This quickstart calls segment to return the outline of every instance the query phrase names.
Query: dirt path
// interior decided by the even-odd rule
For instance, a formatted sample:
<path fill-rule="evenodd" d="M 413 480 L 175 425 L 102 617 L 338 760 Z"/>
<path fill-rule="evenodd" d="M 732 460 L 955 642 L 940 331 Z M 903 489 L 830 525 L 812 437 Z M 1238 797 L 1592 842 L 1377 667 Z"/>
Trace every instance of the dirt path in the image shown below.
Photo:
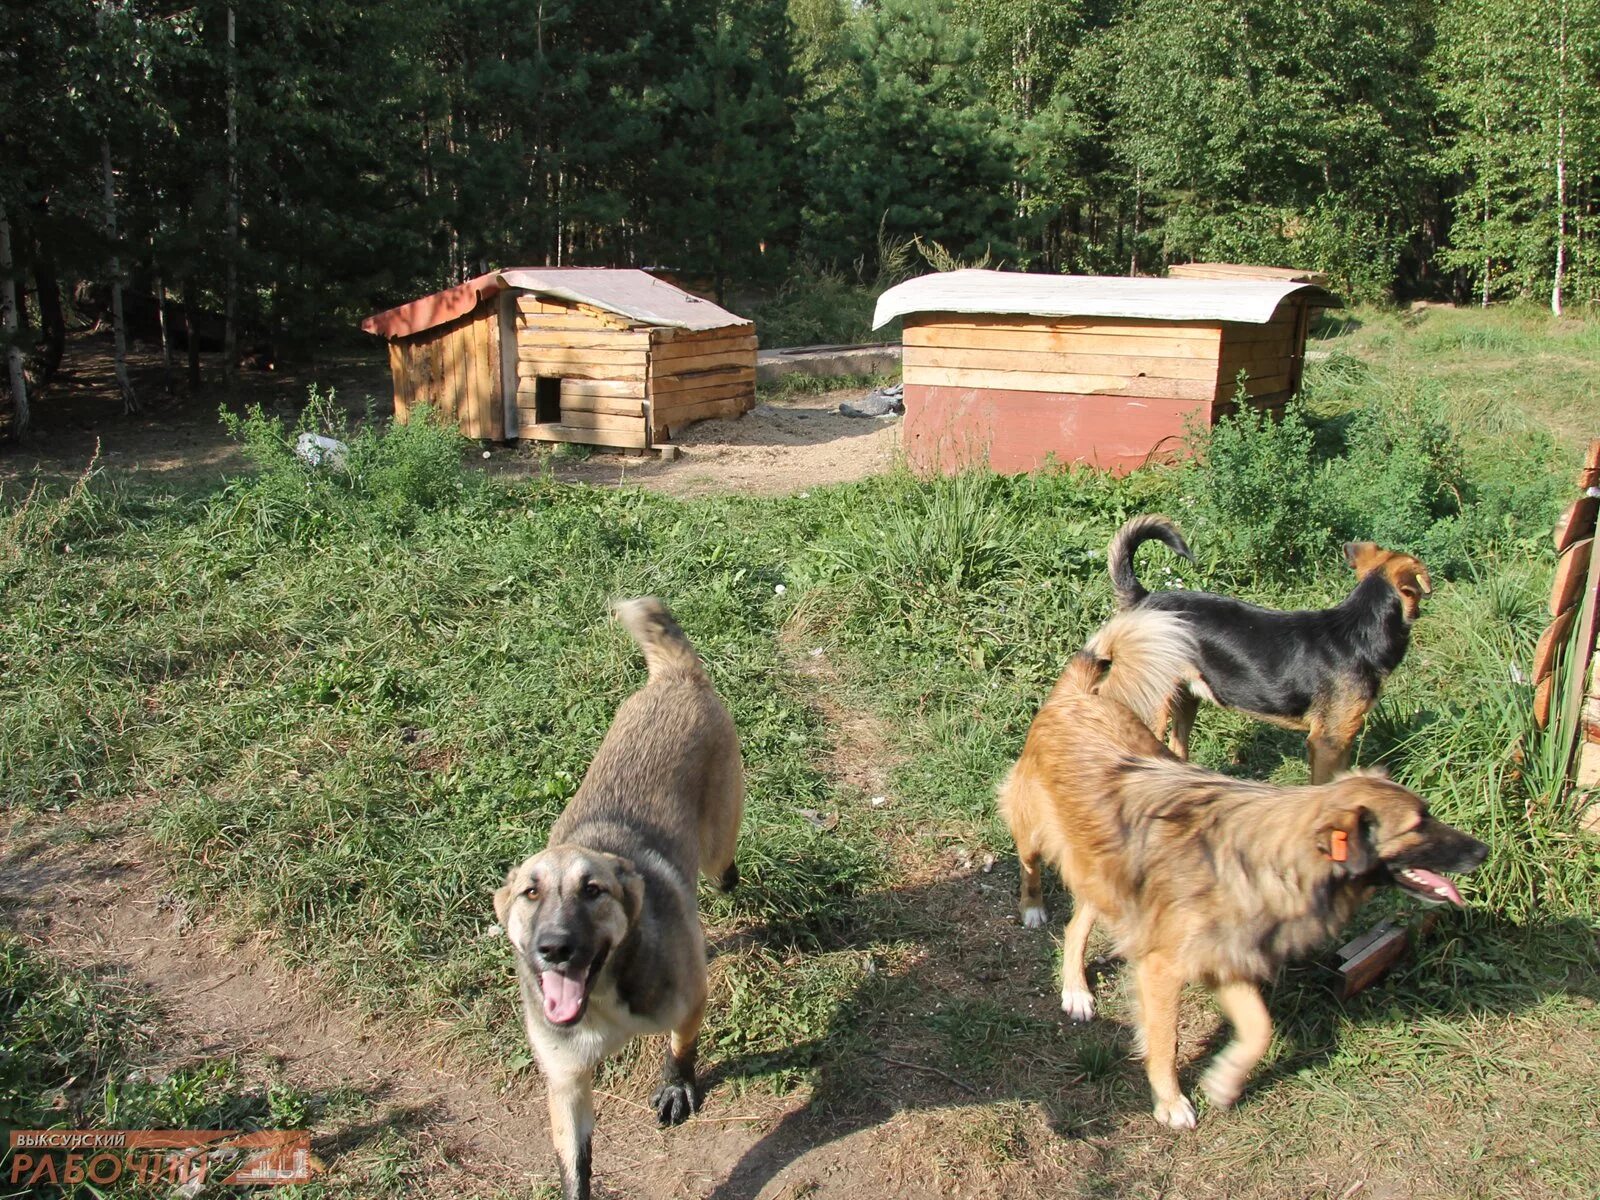
<path fill-rule="evenodd" d="M 168 890 L 154 851 L 138 833 L 126 830 L 94 843 L 90 854 L 66 818 L 31 825 L 0 858 L 0 905 L 9 924 L 70 966 L 122 982 L 155 1002 L 162 1019 L 156 1039 L 157 1060 L 141 1066 L 151 1073 L 210 1058 L 238 1056 L 246 1078 L 283 1080 L 316 1096 L 352 1087 L 368 1102 L 355 1124 L 319 1130 L 319 1150 L 339 1175 L 339 1158 L 388 1130 L 406 1136 L 431 1194 L 476 1194 L 516 1178 L 544 1174 L 550 1154 L 540 1095 L 526 1084 L 503 1090 L 465 1065 L 405 1044 L 358 1012 L 333 1004 L 315 980 L 277 966 L 266 938 L 240 940 L 209 919 L 194 920 Z"/>
<path fill-rule="evenodd" d="M 131 805 L 121 812 L 97 811 L 86 819 L 74 814 L 17 818 L 0 845 L 0 920 L 67 965 L 122 983 L 154 1002 L 161 1017 L 149 1074 L 220 1057 L 235 1059 L 245 1080 L 284 1082 L 318 1097 L 353 1089 L 363 1101 L 352 1118 L 316 1127 L 314 1145 L 336 1182 L 373 1196 L 364 1178 L 363 1160 L 395 1133 L 405 1139 L 404 1176 L 429 1196 L 525 1195 L 556 1176 L 540 1081 L 530 1070 L 506 1085 L 499 1072 L 427 1049 L 429 1030 L 406 1036 L 338 1003 L 314 977 L 276 964 L 267 934 L 247 937 L 211 918 L 194 919 L 174 893 L 142 828 L 144 809 Z M 886 1162 L 878 1153 L 895 1145 L 892 1130 L 848 1123 L 836 1138 L 827 1115 L 809 1112 L 814 1097 L 807 1087 L 783 1097 L 734 1087 L 712 1063 L 706 1108 L 679 1130 L 658 1130 L 646 1104 L 658 1051 L 652 1044 L 626 1076 L 600 1092 L 595 1147 L 596 1193 L 608 1197 L 832 1198 L 925 1196 L 914 1164 Z M 840 733 L 825 767 L 860 802 L 887 784 L 887 736 L 873 719 L 848 709 L 832 694 L 839 677 L 824 657 L 797 654 L 800 672 L 817 680 L 820 711 Z M 927 1081 L 911 1070 L 904 1083 L 919 1087 Z"/>
<path fill-rule="evenodd" d="M 634 485 L 685 498 L 718 494 L 787 495 L 826 485 L 851 482 L 890 470 L 899 449 L 900 419 L 851 418 L 837 412 L 841 400 L 861 398 L 866 389 L 855 388 L 760 402 L 755 409 L 737 419 L 704 421 L 690 427 L 672 440 L 683 449 L 680 458 L 668 461 L 650 454 L 638 458 L 600 453 L 580 462 L 540 453 L 534 460 L 526 450 L 502 471 L 528 470 L 531 463 L 546 463 L 558 479 L 608 486 Z"/>

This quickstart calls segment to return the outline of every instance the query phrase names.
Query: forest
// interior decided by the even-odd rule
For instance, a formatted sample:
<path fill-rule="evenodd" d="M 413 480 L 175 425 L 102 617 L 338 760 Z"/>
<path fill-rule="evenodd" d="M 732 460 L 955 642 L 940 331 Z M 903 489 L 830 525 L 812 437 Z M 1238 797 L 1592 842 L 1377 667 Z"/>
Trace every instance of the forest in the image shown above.
<path fill-rule="evenodd" d="M 506 264 L 634 265 L 665 268 L 709 293 L 756 306 L 870 288 L 915 258 L 1053 272 L 1152 273 L 1188 259 L 1244 260 L 1319 269 L 1350 299 L 1537 300 L 1561 311 L 1600 293 L 1592 245 L 1600 148 L 1600 0 L 1326 0 L 610 0 L 606 3 L 310 0 L 35 0 L 0 12 L 0 276 L 10 359 L 44 382 L 61 362 L 68 313 L 127 309 L 129 324 L 194 346 L 215 328 L 229 370 L 256 339 L 302 357 L 371 310 Z M 825 300 L 814 320 L 771 324 L 791 336 L 836 337 Z"/>

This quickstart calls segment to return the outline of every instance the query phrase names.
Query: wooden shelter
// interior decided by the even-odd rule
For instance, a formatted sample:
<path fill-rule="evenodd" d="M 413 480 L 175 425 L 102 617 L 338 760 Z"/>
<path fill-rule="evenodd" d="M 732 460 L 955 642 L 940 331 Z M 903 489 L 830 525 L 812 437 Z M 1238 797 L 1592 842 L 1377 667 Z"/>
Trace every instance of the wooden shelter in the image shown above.
<path fill-rule="evenodd" d="M 397 421 L 425 403 L 471 438 L 522 439 L 641 449 L 663 444 L 681 427 L 705 418 L 739 415 L 753 407 L 757 345 L 753 323 L 639 270 L 591 268 L 522 268 L 497 271 L 365 319 L 361 328 L 388 339 Z"/>
<path fill-rule="evenodd" d="M 1175 280 L 1112 277 L 1032 275 L 984 270 L 965 270 L 914 278 L 879 297 L 874 327 L 904 317 L 904 448 L 914 467 L 949 472 L 982 461 L 1002 472 L 1029 471 L 1053 462 L 1082 462 L 1122 472 L 1161 454 L 1178 452 L 1188 420 L 1210 423 L 1233 407 L 1242 375 L 1244 395 L 1259 408 L 1280 409 L 1300 383 L 1310 309 L 1339 303 L 1322 288 L 1290 280 Z"/>

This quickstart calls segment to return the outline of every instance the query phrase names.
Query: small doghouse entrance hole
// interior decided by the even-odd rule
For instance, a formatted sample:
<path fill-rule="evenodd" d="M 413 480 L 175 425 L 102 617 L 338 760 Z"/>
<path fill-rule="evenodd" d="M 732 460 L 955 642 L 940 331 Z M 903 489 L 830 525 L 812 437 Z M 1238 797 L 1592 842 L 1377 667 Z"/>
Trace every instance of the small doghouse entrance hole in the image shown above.
<path fill-rule="evenodd" d="M 561 403 L 561 378 L 540 376 L 536 379 L 535 402 L 535 419 L 537 423 L 559 423 Z"/>

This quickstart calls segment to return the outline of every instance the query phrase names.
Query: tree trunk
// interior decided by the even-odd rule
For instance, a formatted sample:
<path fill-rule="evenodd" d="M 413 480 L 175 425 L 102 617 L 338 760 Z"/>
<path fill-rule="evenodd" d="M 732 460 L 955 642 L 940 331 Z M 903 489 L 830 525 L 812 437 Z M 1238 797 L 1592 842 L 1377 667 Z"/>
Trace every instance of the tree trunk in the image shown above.
<path fill-rule="evenodd" d="M 35 289 L 40 311 L 41 328 L 45 349 L 39 372 L 40 386 L 48 385 L 59 369 L 64 356 L 66 329 L 59 282 L 54 262 L 47 258 L 41 249 L 34 259 L 33 266 Z"/>
<path fill-rule="evenodd" d="M 191 277 L 184 280 L 182 295 L 183 312 L 187 354 L 187 385 L 191 394 L 199 390 L 201 383 L 199 335 L 195 318 L 194 282 Z"/>
<path fill-rule="evenodd" d="M 159 261 L 155 261 L 153 269 L 153 285 L 158 313 L 158 322 L 162 353 L 164 386 L 166 394 L 169 398 L 173 396 L 175 391 L 172 354 L 165 307 L 166 296 L 165 292 L 164 279 Z"/>
<path fill-rule="evenodd" d="M 108 242 L 113 248 L 108 267 L 111 296 L 115 372 L 125 416 L 140 412 L 139 403 L 128 374 L 126 362 L 126 330 L 124 318 L 120 256 L 116 251 L 118 234 L 115 186 L 109 137 L 103 137 L 101 143 L 103 181 L 104 227 Z"/>
<path fill-rule="evenodd" d="M 226 14 L 227 48 L 227 247 L 224 330 L 224 379 L 230 394 L 234 387 L 237 364 L 238 329 L 238 262 L 240 211 L 237 112 L 237 68 L 235 7 L 229 4 Z"/>
<path fill-rule="evenodd" d="M 1560 7 L 1558 41 L 1557 118 L 1557 142 L 1555 158 L 1556 182 L 1557 233 L 1551 308 L 1553 315 L 1560 316 L 1563 310 L 1563 289 L 1566 261 L 1567 211 L 1566 192 L 1566 61 L 1567 51 L 1566 4 L 1564 0 Z"/>
<path fill-rule="evenodd" d="M 29 423 L 29 409 L 22 352 L 17 336 L 18 327 L 16 290 L 13 267 L 9 213 L 0 205 L 0 335 L 6 339 L 6 352 L 13 413 L 11 433 L 14 437 L 23 434 Z"/>

